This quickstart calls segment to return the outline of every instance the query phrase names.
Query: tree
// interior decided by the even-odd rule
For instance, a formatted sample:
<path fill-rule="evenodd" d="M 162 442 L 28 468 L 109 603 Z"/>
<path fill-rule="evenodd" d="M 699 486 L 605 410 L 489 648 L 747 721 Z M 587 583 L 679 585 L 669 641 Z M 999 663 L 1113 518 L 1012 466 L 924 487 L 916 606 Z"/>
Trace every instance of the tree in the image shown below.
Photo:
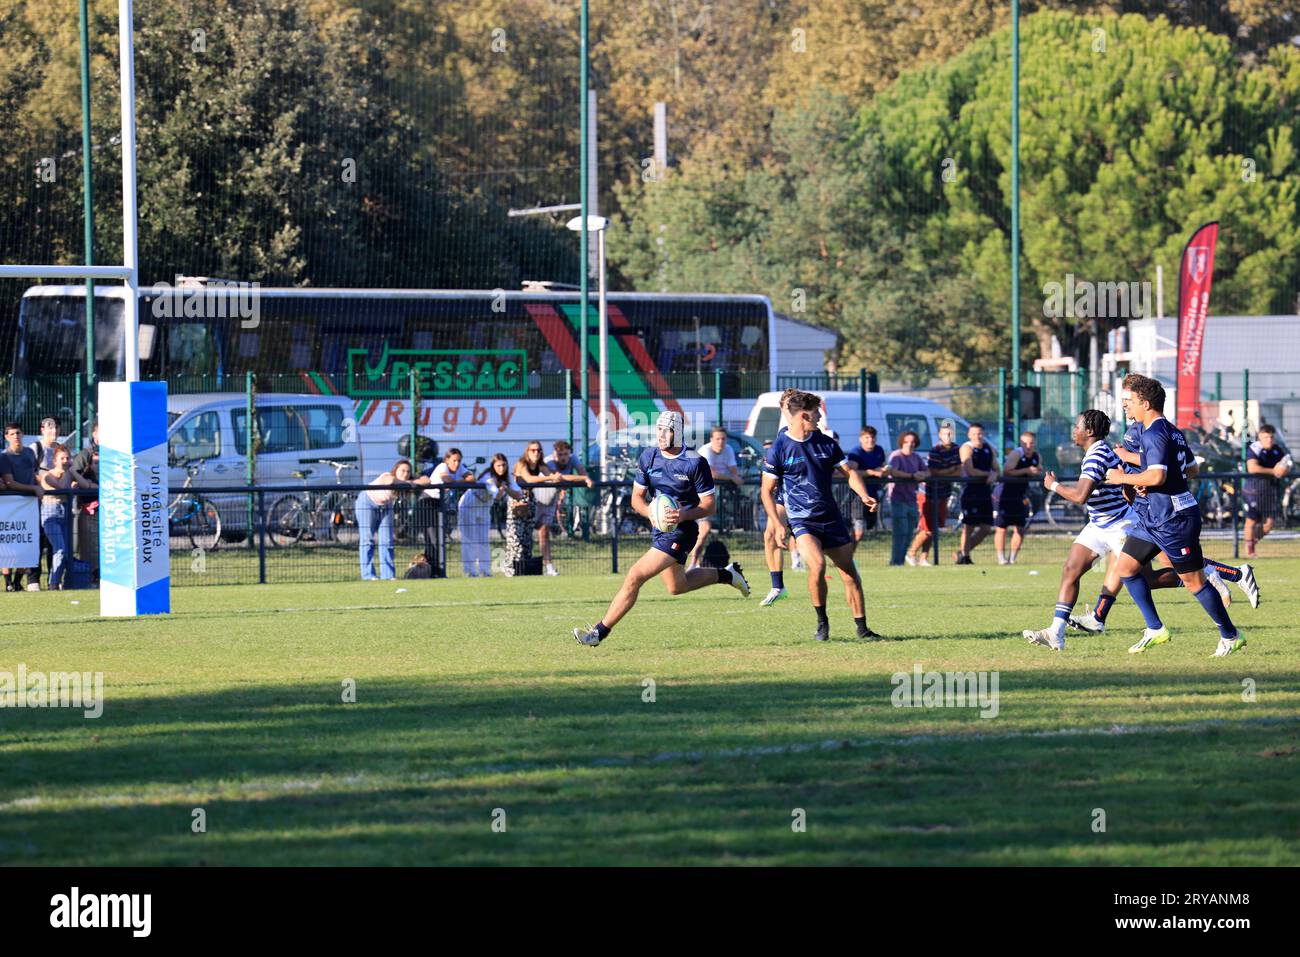
<path fill-rule="evenodd" d="M 981 331 L 977 288 L 967 276 L 938 274 L 925 259 L 920 243 L 892 221 L 875 199 L 882 187 L 879 146 L 870 140 L 853 140 L 854 111 L 840 99 L 819 96 L 773 118 L 771 160 L 759 169 L 734 169 L 724 162 L 689 162 L 662 181 L 623 191 L 622 200 L 630 215 L 610 232 L 611 253 L 641 289 L 766 293 L 779 311 L 806 316 L 843 334 L 837 360 L 895 374 L 901 371 L 926 377 L 934 371 L 955 376 L 993 368 L 998 344 Z"/>
<path fill-rule="evenodd" d="M 1216 217 L 1222 224 L 1212 309 L 1216 312 L 1291 310 L 1300 275 L 1300 208 L 1297 204 L 1296 107 L 1300 49 L 1277 48 L 1256 68 L 1236 59 L 1225 38 L 1134 16 L 1095 20 L 1044 11 L 1027 20 L 1022 33 L 1022 314 L 1029 320 L 1045 353 L 1054 334 L 1069 353 L 1080 354 L 1082 329 L 1072 320 L 1044 316 L 1043 285 L 1073 275 L 1091 281 L 1150 281 L 1159 262 L 1175 278 L 1182 245 L 1196 225 Z M 895 217 L 921 231 L 930 254 L 974 275 L 995 315 L 1006 316 L 1009 284 L 1009 119 L 1006 100 L 1007 30 L 976 43 L 948 63 L 907 74 L 862 113 L 861 135 L 883 142 L 890 179 L 882 196 Z M 955 171 L 952 183 L 942 179 L 945 168 Z"/>
<path fill-rule="evenodd" d="M 618 191 L 625 215 L 610 237 L 612 258 L 640 289 L 766 292 L 781 309 L 793 309 L 796 288 L 811 317 L 842 332 L 841 359 L 888 371 L 913 369 L 971 376 L 1007 364 L 1009 299 L 1009 30 L 974 42 L 950 61 L 910 71 L 856 113 L 845 100 L 817 92 L 775 117 L 762 164 L 740 166 L 712 153 L 685 159 L 663 182 L 631 183 Z M 1300 189 L 1295 150 L 1300 50 L 1278 47 L 1257 65 L 1237 56 L 1225 37 L 1137 17 L 1094 18 L 1046 11 L 1026 19 L 1022 32 L 1022 311 L 1026 331 L 1046 354 L 1055 335 L 1068 353 L 1082 357 L 1084 329 L 1074 319 L 1045 316 L 1045 284 L 1072 275 L 1089 282 L 1151 281 L 1157 262 L 1174 278 L 1183 243 L 1196 225 L 1216 217 L 1222 224 L 1213 306 L 1217 313 L 1291 311 L 1300 281 Z"/>
<path fill-rule="evenodd" d="M 374 19 L 356 8 L 309 11 L 291 0 L 244 0 L 198 11 L 180 0 L 167 0 L 137 8 L 137 113 L 141 278 L 146 282 L 169 280 L 177 273 L 218 275 L 270 284 L 487 287 L 518 285 L 522 278 L 574 271 L 577 262 L 566 237 L 542 224 L 509 220 L 493 196 L 478 192 L 432 163 L 419 127 L 394 88 L 389 61 L 393 44 Z M 21 182 L 13 205 L 0 209 L 0 240 L 9 261 L 81 257 L 80 144 L 75 17 L 55 34 L 39 28 L 34 4 L 8 12 L 16 44 L 29 43 L 25 69 L 5 70 L 0 76 L 16 126 L 16 164 L 29 163 L 50 144 L 74 151 L 62 176 L 41 196 Z M 114 23 L 101 21 L 94 28 L 94 133 L 98 262 L 120 260 L 120 156 Z"/>

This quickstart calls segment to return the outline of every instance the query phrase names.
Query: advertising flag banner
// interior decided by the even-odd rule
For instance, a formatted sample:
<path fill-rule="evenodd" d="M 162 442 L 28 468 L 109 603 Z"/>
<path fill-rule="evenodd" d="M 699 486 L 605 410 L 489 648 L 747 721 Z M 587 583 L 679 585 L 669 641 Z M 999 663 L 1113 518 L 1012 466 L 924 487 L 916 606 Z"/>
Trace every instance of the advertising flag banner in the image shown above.
<path fill-rule="evenodd" d="M 1199 421 L 1201 365 L 1218 229 L 1218 222 L 1211 222 L 1200 227 L 1189 240 L 1183 252 L 1179 277 L 1179 302 L 1177 344 L 1177 397 L 1176 424 L 1180 428 L 1204 424 Z"/>

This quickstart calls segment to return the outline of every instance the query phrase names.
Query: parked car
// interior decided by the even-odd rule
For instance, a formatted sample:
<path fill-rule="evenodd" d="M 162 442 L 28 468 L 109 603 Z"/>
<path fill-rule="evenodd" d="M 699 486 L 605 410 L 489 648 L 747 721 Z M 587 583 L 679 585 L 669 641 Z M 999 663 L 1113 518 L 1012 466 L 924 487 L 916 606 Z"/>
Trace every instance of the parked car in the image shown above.
<path fill-rule="evenodd" d="M 301 394 L 261 394 L 255 398 L 254 421 L 258 445 L 254 459 L 253 483 L 260 486 L 357 484 L 363 481 L 362 449 L 357 439 L 351 399 L 344 397 Z M 247 399 L 243 393 L 208 393 L 189 395 L 168 395 L 169 489 L 174 496 L 186 484 L 189 469 L 197 465 L 192 489 L 239 486 L 248 484 L 248 454 Z M 247 496 L 230 493 L 204 494 L 221 511 L 223 537 L 242 536 L 247 530 Z M 267 498 L 268 512 L 274 503 Z"/>

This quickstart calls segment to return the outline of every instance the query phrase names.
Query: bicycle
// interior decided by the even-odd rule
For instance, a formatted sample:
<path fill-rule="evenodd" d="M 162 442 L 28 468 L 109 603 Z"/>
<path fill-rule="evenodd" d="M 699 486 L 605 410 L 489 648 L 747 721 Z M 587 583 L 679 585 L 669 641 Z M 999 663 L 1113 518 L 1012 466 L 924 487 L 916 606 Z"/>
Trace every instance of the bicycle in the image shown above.
<path fill-rule="evenodd" d="M 1282 514 L 1285 527 L 1289 528 L 1300 523 L 1300 477 L 1289 483 L 1283 495 L 1282 504 Z M 1282 482 L 1287 482 L 1287 478 L 1283 478 Z"/>
<path fill-rule="evenodd" d="M 289 494 L 277 500 L 273 505 L 268 516 L 268 531 L 273 545 L 285 547 L 304 541 L 342 541 L 342 534 L 349 529 L 356 529 L 357 524 L 353 494 L 336 488 L 323 493 L 312 490 L 302 494 Z M 337 485 L 343 484 L 343 472 L 359 468 L 357 464 L 318 459 L 319 463 L 335 470 Z M 314 473 L 310 468 L 291 473 L 294 477 L 305 481 Z"/>
<path fill-rule="evenodd" d="M 612 523 L 618 521 L 620 536 L 626 536 L 650 529 L 649 523 L 633 510 L 631 503 L 632 489 L 631 480 L 636 476 L 637 458 L 625 451 L 607 457 L 607 468 L 608 480 L 612 483 L 624 482 L 628 484 L 611 484 L 601 489 L 597 509 L 603 534 L 611 534 L 613 530 Z"/>
<path fill-rule="evenodd" d="M 179 462 L 186 469 L 187 477 L 181 491 L 168 504 L 169 537 L 188 539 L 192 547 L 208 551 L 218 549 L 221 539 L 221 517 L 217 507 L 192 488 L 194 480 L 203 470 L 206 460 L 198 459 Z"/>

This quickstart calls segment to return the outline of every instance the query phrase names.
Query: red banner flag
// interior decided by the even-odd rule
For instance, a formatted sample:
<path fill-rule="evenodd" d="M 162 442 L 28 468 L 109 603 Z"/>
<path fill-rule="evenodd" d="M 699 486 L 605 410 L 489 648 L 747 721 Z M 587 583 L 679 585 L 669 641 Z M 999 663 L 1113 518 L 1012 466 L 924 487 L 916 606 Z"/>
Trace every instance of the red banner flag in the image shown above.
<path fill-rule="evenodd" d="M 1176 423 L 1179 429 L 1200 424 L 1200 388 L 1202 349 L 1204 341 L 1218 227 L 1217 221 L 1203 225 L 1195 232 L 1184 248 L 1179 277 L 1179 301 L 1177 343 L 1177 398 Z"/>

